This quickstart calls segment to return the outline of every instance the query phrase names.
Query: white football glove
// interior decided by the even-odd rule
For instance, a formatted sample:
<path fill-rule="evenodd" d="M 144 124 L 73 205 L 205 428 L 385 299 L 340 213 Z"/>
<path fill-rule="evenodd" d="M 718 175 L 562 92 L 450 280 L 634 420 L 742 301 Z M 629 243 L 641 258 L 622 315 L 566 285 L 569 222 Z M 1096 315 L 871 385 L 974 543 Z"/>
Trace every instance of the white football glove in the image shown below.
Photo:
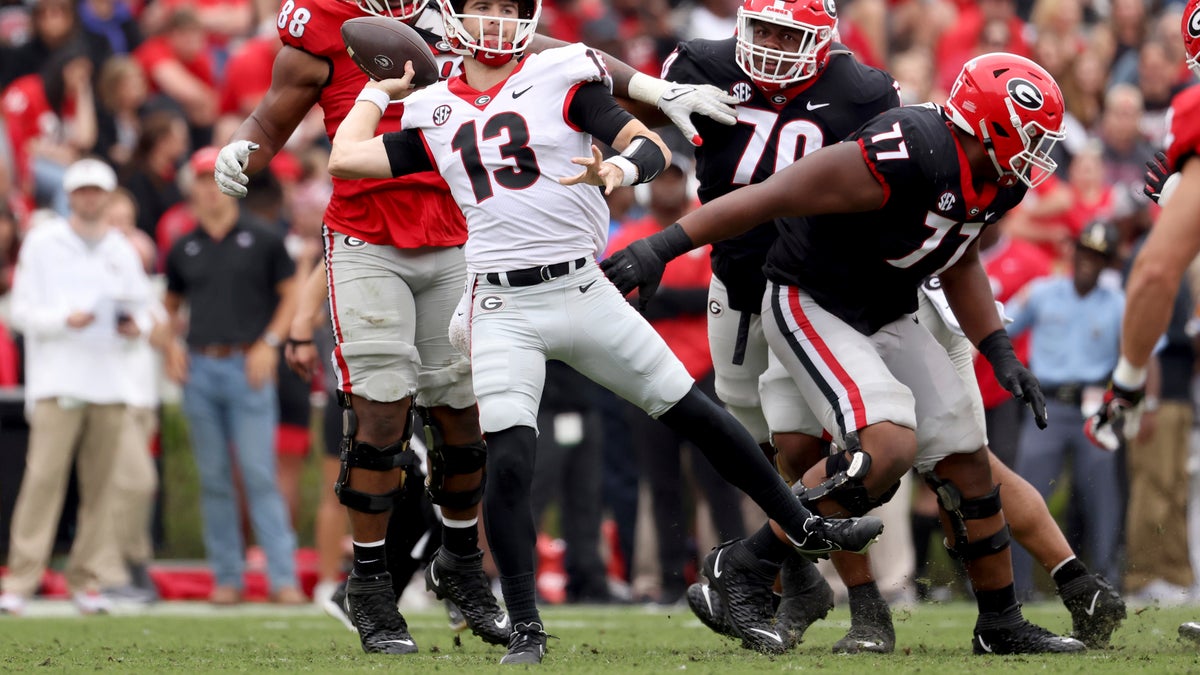
<path fill-rule="evenodd" d="M 224 194 L 240 198 L 246 196 L 248 192 L 246 185 L 250 179 L 244 172 L 251 153 L 259 149 L 259 144 L 244 140 L 238 140 L 230 143 L 221 148 L 215 162 L 214 177 L 216 183 Z"/>
<path fill-rule="evenodd" d="M 628 86 L 630 98 L 655 105 L 666 114 L 692 144 L 698 146 L 703 142 L 690 118 L 693 113 L 705 116 L 721 124 L 728 125 L 737 124 L 737 114 L 734 105 L 740 102 L 737 98 L 711 85 L 679 84 L 638 73 L 631 78 Z"/>

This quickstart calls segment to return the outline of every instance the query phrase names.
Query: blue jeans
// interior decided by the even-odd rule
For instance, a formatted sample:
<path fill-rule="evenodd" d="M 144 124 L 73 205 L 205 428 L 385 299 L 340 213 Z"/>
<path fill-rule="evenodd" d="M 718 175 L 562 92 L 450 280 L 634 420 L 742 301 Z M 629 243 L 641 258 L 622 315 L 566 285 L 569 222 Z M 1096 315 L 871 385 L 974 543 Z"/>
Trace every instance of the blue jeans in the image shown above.
<path fill-rule="evenodd" d="M 192 352 L 189 376 L 184 388 L 183 410 L 188 420 L 190 437 L 200 477 L 204 543 L 217 585 L 241 589 L 243 585 L 244 553 L 231 459 L 236 456 L 255 538 L 266 554 L 270 586 L 273 591 L 297 584 L 294 558 L 296 541 L 276 480 L 275 438 L 278 410 L 276 388 L 270 383 L 258 390 L 252 389 L 246 381 L 244 354 L 217 359 Z"/>

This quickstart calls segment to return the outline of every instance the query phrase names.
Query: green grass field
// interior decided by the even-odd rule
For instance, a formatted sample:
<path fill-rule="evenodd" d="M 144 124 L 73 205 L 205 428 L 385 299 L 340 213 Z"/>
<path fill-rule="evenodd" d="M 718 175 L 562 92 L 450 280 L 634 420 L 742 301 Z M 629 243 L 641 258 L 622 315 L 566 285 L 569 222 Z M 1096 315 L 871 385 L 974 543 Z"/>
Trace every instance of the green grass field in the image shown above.
<path fill-rule="evenodd" d="M 899 650 L 890 656 L 833 656 L 827 649 L 849 627 L 848 613 L 841 607 L 810 630 L 804 643 L 793 653 L 775 658 L 754 654 L 708 631 L 686 611 L 645 610 L 640 608 L 552 608 L 543 613 L 553 638 L 543 668 L 547 672 L 685 672 L 700 673 L 804 671 L 822 673 L 961 673 L 981 670 L 1017 673 L 1200 673 L 1200 648 L 1176 639 L 1177 624 L 1200 616 L 1200 609 L 1146 609 L 1131 613 L 1108 651 L 1053 657 L 975 657 L 969 651 L 974 608 L 962 603 L 943 606 L 924 605 L 895 613 Z M 252 605 L 221 612 L 200 604 L 171 603 L 137 616 L 72 617 L 65 607 L 58 615 L 0 619 L 0 671 L 50 673 L 66 672 L 187 673 L 230 672 L 305 672 L 320 673 L 386 671 L 461 673 L 495 670 L 502 648 L 486 646 L 468 633 L 457 647 L 440 611 L 413 612 L 408 619 L 421 653 L 403 657 L 362 654 L 355 636 L 313 608 L 286 610 Z M 1054 630 L 1065 631 L 1069 622 L 1062 607 L 1049 604 L 1026 608 L 1027 616 Z"/>

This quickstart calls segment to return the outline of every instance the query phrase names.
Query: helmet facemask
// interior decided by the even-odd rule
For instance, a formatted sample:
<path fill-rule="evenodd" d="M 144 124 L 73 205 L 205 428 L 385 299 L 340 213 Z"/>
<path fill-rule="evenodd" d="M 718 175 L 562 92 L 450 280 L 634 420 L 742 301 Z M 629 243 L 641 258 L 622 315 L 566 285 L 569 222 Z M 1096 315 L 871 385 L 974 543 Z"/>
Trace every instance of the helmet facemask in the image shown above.
<path fill-rule="evenodd" d="M 465 7 L 467 0 L 439 0 L 446 29 L 446 36 L 454 53 L 473 57 L 486 65 L 495 66 L 503 65 L 526 50 L 536 31 L 540 14 L 541 4 L 539 0 L 521 0 L 518 4 L 518 17 L 502 17 L 463 13 L 455 5 Z M 501 40 L 498 36 L 510 36 L 512 38 Z M 477 39 L 475 35 L 484 35 L 484 40 Z"/>
<path fill-rule="evenodd" d="M 791 12 L 766 5 L 761 11 L 748 11 L 743 7 L 739 7 L 737 15 L 737 40 L 736 63 L 755 83 L 771 88 L 781 88 L 810 78 L 817 74 L 822 59 L 833 37 L 833 30 L 828 27 L 820 27 L 797 22 Z M 798 50 L 793 52 L 756 45 L 754 41 L 754 26 L 756 22 L 768 23 L 798 32 L 800 37 Z"/>

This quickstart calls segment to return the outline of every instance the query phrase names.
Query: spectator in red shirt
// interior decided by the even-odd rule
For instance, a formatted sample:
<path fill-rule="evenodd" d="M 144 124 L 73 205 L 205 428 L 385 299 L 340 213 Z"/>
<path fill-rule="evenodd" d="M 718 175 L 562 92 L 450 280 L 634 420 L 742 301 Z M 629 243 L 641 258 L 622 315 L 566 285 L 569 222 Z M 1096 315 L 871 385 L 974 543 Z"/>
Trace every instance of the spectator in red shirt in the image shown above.
<path fill-rule="evenodd" d="M 133 53 L 141 65 L 155 93 L 160 93 L 179 105 L 194 126 L 209 127 L 216 121 L 218 100 L 213 64 L 206 48 L 206 36 L 198 15 L 189 8 L 181 7 L 171 14 L 164 33 L 149 39 Z"/>
<path fill-rule="evenodd" d="M 68 210 L 65 193 L 62 189 L 62 178 L 67 166 L 91 151 L 96 141 L 96 115 L 91 80 L 92 64 L 80 50 L 72 48 L 55 53 L 44 65 L 40 73 L 22 76 L 13 82 L 0 96 L 0 104 L 8 130 L 19 185 L 40 204 L 52 205 L 59 213 L 66 214 Z"/>
<path fill-rule="evenodd" d="M 234 50 L 227 63 L 220 91 L 220 114 L 225 115 L 235 115 L 239 123 L 250 115 L 270 87 L 272 68 L 276 55 L 283 46 L 272 24 L 272 30 L 247 40 Z"/>
<path fill-rule="evenodd" d="M 1014 0 L 980 0 L 975 3 L 961 4 L 958 20 L 938 41 L 936 52 L 939 75 L 938 84 L 945 90 L 949 90 L 965 62 L 978 54 L 989 51 L 1003 51 L 1025 56 L 1029 55 L 1029 48 L 1025 36 L 1025 24 L 1016 13 L 1016 4 Z M 1002 36 L 1005 41 L 1001 44 L 995 39 Z M 993 41 L 985 48 L 981 48 L 989 40 Z"/>

